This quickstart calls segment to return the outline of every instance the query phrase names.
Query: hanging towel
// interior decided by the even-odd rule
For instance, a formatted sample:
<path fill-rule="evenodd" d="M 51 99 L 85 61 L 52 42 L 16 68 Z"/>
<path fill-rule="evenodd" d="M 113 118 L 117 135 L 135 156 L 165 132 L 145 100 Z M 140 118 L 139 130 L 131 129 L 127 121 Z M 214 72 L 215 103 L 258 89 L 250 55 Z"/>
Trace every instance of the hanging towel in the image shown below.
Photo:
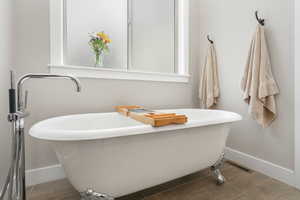
<path fill-rule="evenodd" d="M 268 51 L 264 28 L 262 25 L 258 25 L 254 37 L 252 41 L 244 74 L 242 81 L 243 98 L 245 102 L 249 104 L 249 114 L 261 125 L 265 128 L 269 126 L 277 116 L 276 108 L 275 95 L 279 94 L 279 90 L 277 85 L 273 77 L 270 59 Z"/>
<path fill-rule="evenodd" d="M 210 43 L 207 54 L 204 67 L 203 66 L 201 77 L 200 79 L 199 96 L 201 107 L 207 109 L 211 108 L 215 105 L 217 104 L 218 99 L 220 95 L 219 83 L 217 58 L 215 48 L 213 43 Z"/>

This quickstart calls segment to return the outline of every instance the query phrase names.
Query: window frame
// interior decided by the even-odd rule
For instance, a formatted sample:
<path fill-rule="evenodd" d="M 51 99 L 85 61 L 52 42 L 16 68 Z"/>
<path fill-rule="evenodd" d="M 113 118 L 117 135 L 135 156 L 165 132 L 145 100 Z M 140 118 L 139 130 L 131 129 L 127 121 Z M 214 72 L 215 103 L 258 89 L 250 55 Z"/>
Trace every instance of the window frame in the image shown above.
<path fill-rule="evenodd" d="M 178 0 L 177 4 L 178 8 L 177 25 L 177 44 L 176 55 L 177 53 L 176 64 L 177 68 L 176 73 L 170 73 L 150 72 L 130 70 L 127 65 L 128 60 L 127 51 L 127 45 L 123 45 L 123 65 L 127 68 L 114 69 L 116 68 L 101 68 L 82 66 L 66 65 L 64 62 L 65 26 L 64 22 L 65 10 L 65 0 L 50 0 L 50 60 L 49 69 L 50 73 L 61 74 L 68 74 L 76 76 L 80 78 L 90 78 L 111 79 L 134 80 L 151 81 L 174 82 L 188 83 L 190 77 L 189 72 L 189 0 Z M 127 0 L 124 1 L 124 20 L 123 33 L 124 43 L 127 42 L 127 27 L 128 23 L 127 6 Z"/>

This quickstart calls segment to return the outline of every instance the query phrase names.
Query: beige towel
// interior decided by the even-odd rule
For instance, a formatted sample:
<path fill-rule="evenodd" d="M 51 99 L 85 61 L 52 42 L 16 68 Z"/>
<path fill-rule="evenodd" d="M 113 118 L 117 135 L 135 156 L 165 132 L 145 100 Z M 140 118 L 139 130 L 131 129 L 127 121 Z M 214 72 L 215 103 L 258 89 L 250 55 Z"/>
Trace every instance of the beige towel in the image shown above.
<path fill-rule="evenodd" d="M 200 80 L 199 95 L 200 100 L 201 104 L 201 107 L 207 109 L 207 108 L 211 108 L 215 105 L 217 104 L 218 99 L 220 95 L 219 84 L 218 70 L 216 52 L 213 44 L 210 43 L 210 44 L 206 58 L 204 67 L 203 68 Z"/>
<path fill-rule="evenodd" d="M 252 41 L 247 63 L 245 70 L 244 75 L 242 82 L 242 89 L 244 93 L 243 97 L 245 101 L 249 104 L 249 112 L 252 116 L 258 123 L 264 127 L 268 127 L 276 117 L 276 108 L 275 95 L 279 94 L 279 90 L 273 76 L 271 68 L 271 64 L 266 41 L 264 27 L 258 24 L 255 35 Z"/>

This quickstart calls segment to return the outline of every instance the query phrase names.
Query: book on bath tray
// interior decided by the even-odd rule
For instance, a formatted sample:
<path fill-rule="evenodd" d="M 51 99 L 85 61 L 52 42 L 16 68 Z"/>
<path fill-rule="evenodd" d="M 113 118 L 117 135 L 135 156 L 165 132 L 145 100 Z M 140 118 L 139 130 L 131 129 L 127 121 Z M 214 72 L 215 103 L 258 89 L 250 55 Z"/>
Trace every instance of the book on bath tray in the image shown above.
<path fill-rule="evenodd" d="M 159 127 L 174 124 L 185 124 L 188 120 L 187 116 L 185 115 L 179 115 L 175 113 L 160 113 L 150 110 L 146 109 L 141 106 L 116 106 L 116 111 L 121 114 L 146 124 L 152 125 L 154 127 Z"/>

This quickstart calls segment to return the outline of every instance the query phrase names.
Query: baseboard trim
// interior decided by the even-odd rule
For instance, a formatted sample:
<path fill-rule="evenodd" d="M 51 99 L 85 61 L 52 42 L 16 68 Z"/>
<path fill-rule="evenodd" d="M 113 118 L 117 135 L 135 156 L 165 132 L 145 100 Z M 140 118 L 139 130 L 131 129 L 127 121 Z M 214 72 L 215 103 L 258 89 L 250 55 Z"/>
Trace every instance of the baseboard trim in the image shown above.
<path fill-rule="evenodd" d="M 295 180 L 295 175 L 294 171 L 275 164 L 255 157 L 245 153 L 240 152 L 231 148 L 227 147 L 225 150 L 225 157 L 228 159 L 238 163 L 252 170 L 256 171 L 283 182 L 287 184 L 292 186 L 296 186 L 295 183 L 294 178 Z"/>
<path fill-rule="evenodd" d="M 263 160 L 242 152 L 227 147 L 225 150 L 225 154 L 226 158 L 242 165 L 250 169 L 261 173 L 290 185 L 297 187 L 295 180 L 295 174 L 293 170 L 288 169 L 267 161 Z M 39 184 L 53 181 L 65 178 L 66 176 L 63 169 L 61 165 L 54 165 L 46 167 L 39 168 L 26 171 L 26 182 L 27 186 L 30 186 Z"/>
<path fill-rule="evenodd" d="M 29 186 L 37 185 L 43 183 L 49 182 L 65 178 L 66 177 L 63 169 L 61 165 L 55 165 L 51 166 L 28 170 L 26 172 L 26 185 Z"/>

